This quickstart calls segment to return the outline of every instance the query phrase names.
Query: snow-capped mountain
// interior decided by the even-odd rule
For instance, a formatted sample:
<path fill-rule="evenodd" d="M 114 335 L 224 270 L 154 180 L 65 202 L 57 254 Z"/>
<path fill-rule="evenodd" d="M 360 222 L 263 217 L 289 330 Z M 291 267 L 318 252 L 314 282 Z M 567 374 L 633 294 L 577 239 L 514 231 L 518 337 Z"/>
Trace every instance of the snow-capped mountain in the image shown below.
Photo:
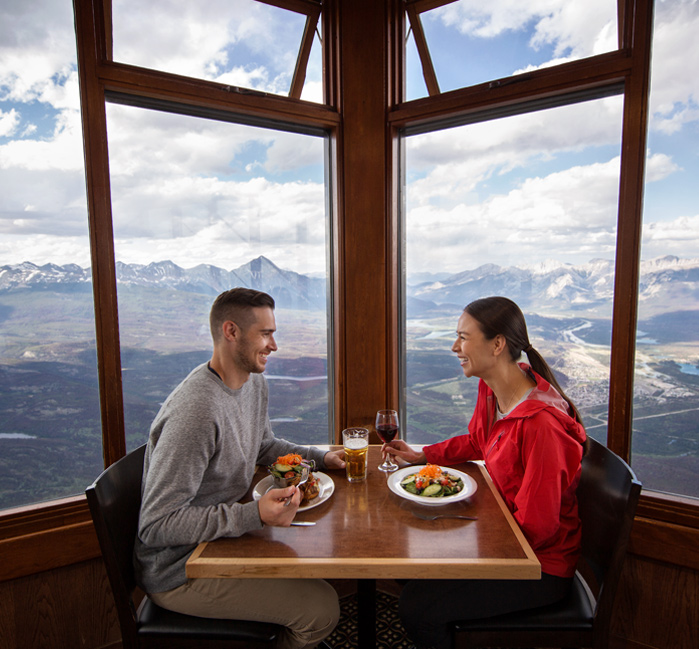
<path fill-rule="evenodd" d="M 490 295 L 504 295 L 514 300 L 525 310 L 534 310 L 602 312 L 610 310 L 614 289 L 615 263 L 608 260 L 594 260 L 578 266 L 550 262 L 530 267 L 504 267 L 488 264 L 435 281 L 408 286 L 408 311 L 412 307 L 417 311 L 448 304 L 463 306 L 474 299 Z M 642 306 L 652 311 L 655 305 L 663 310 L 690 310 L 699 308 L 699 259 L 682 259 L 668 256 L 641 263 L 639 295 Z"/>
<path fill-rule="evenodd" d="M 325 309 L 325 280 L 281 269 L 262 255 L 231 271 L 210 265 L 200 265 L 187 270 L 169 261 L 155 262 L 147 265 L 116 263 L 117 285 L 124 287 L 140 287 L 161 288 L 205 294 L 214 296 L 225 290 L 237 286 L 253 287 L 271 294 L 279 307 L 303 309 Z M 21 264 L 0 266 L 0 291 L 60 288 L 64 290 L 83 290 L 91 282 L 91 269 L 73 265 L 60 266 L 52 264 L 38 266 L 28 261 Z"/>
<path fill-rule="evenodd" d="M 490 264 L 448 276 L 441 276 L 419 283 L 408 282 L 408 314 L 415 315 L 442 305 L 457 305 L 461 308 L 473 299 L 489 295 L 505 295 L 516 301 L 525 311 L 539 311 L 605 313 L 610 311 L 614 289 L 614 262 L 600 259 L 576 266 L 549 261 L 534 266 L 504 267 Z M 263 255 L 230 271 L 211 265 L 200 265 L 186 270 L 170 261 L 155 262 L 147 265 L 117 263 L 117 281 L 120 286 L 164 288 L 214 296 L 233 286 L 248 286 L 271 293 L 280 307 L 303 309 L 326 309 L 326 283 L 324 279 L 281 269 Z M 642 262 L 640 270 L 640 299 L 642 307 L 649 312 L 699 309 L 699 259 L 682 259 L 669 256 Z M 21 264 L 0 266 L 0 291 L 36 289 L 85 290 L 91 281 L 91 270 L 74 264 L 59 266 L 51 263 L 41 266 L 26 262 Z"/>

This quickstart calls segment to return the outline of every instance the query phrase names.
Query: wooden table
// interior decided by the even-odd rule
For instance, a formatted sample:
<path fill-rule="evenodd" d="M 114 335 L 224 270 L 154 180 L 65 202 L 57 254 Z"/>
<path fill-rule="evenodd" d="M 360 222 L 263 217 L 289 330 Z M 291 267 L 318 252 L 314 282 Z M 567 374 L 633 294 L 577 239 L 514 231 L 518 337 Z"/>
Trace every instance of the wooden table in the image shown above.
<path fill-rule="evenodd" d="M 477 491 L 467 500 L 439 507 L 417 505 L 393 493 L 387 485 L 387 475 L 377 469 L 381 459 L 379 446 L 371 445 L 369 452 L 369 469 L 366 482 L 349 484 L 343 471 L 324 471 L 334 482 L 335 491 L 329 499 L 315 508 L 298 513 L 296 519 L 317 522 L 313 527 L 265 527 L 236 538 L 226 538 L 200 544 L 186 563 L 187 576 L 193 578 L 302 578 L 357 579 L 359 586 L 360 647 L 374 646 L 375 625 L 373 593 L 376 579 L 452 578 L 465 579 L 540 579 L 540 564 L 496 490 L 483 466 L 476 463 L 467 463 L 453 467 L 473 477 L 477 485 Z M 457 512 L 478 517 L 477 521 L 446 519 L 427 521 L 414 517 L 413 510 L 431 513 Z M 260 469 L 253 484 L 266 475 L 265 470 Z"/>

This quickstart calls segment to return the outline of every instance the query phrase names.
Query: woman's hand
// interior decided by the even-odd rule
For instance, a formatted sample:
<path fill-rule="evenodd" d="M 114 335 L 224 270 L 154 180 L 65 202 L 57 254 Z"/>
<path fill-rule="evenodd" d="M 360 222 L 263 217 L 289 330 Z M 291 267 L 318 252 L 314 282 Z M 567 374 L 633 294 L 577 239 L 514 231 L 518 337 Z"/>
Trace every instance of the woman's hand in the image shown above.
<path fill-rule="evenodd" d="M 265 525 L 285 527 L 289 526 L 294 518 L 302 500 L 303 496 L 303 491 L 295 486 L 291 486 L 281 489 L 271 489 L 261 496 L 258 502 L 258 507 L 260 518 Z M 286 507 L 286 502 L 290 498 L 291 502 Z"/>
<path fill-rule="evenodd" d="M 408 464 L 422 464 L 426 463 L 426 458 L 424 452 L 413 450 L 404 440 L 393 440 L 393 441 L 382 446 L 382 455 L 388 454 L 395 458 L 399 459 Z"/>

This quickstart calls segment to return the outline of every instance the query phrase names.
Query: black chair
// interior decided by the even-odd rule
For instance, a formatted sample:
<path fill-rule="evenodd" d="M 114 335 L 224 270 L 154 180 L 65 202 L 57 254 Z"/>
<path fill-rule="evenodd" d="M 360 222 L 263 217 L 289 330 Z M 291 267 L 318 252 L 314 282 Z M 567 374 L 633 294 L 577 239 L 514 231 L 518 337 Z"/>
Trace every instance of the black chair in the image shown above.
<path fill-rule="evenodd" d="M 225 649 L 268 646 L 274 643 L 282 627 L 270 623 L 204 618 L 180 614 L 161 608 L 145 595 L 137 611 L 134 599 L 137 589 L 133 565 L 133 552 L 141 502 L 141 485 L 145 445 L 133 451 L 110 466 L 85 490 L 116 605 L 122 636 L 122 649 L 169 649 L 188 648 Z"/>
<path fill-rule="evenodd" d="M 570 593 L 564 600 L 552 605 L 488 618 L 455 622 L 452 626 L 454 649 L 470 649 L 476 647 L 554 647 L 608 649 L 612 610 L 641 487 L 630 467 L 619 456 L 589 437 L 582 463 L 581 479 L 577 490 L 579 513 L 582 523 L 582 547 L 581 558 Z"/>

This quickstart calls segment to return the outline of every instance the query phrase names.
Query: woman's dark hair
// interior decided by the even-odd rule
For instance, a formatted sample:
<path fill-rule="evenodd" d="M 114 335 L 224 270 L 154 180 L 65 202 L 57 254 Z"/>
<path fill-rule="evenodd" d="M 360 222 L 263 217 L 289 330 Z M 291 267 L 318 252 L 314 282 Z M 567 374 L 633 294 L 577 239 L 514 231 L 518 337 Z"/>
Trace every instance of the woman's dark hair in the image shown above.
<path fill-rule="evenodd" d="M 210 326 L 213 339 L 216 341 L 220 335 L 221 327 L 225 321 L 230 320 L 236 323 L 241 329 L 245 330 L 253 320 L 252 308 L 263 307 L 275 308 L 275 301 L 271 296 L 264 292 L 248 288 L 237 287 L 223 292 L 215 299 L 210 312 Z"/>
<path fill-rule="evenodd" d="M 523 351 L 527 354 L 532 369 L 540 375 L 558 391 L 568 404 L 577 421 L 582 424 L 582 419 L 575 405 L 567 396 L 559 384 L 551 368 L 543 358 L 532 346 L 529 339 L 524 315 L 518 305 L 508 298 L 497 296 L 478 299 L 470 303 L 465 307 L 464 311 L 477 321 L 482 332 L 486 339 L 490 340 L 499 335 L 504 336 L 509 353 L 513 361 L 517 360 Z"/>

